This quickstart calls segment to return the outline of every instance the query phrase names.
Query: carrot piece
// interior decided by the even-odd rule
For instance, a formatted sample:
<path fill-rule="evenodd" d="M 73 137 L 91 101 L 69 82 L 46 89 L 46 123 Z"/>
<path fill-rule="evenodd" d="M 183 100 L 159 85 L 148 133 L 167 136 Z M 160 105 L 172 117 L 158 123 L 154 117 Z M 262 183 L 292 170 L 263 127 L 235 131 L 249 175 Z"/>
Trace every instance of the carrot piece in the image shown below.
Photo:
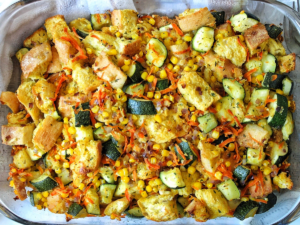
<path fill-rule="evenodd" d="M 125 193 L 126 199 L 130 202 L 131 201 L 129 192 L 127 188 L 126 187 Z"/>
<path fill-rule="evenodd" d="M 59 177 L 55 177 L 55 179 L 59 185 L 61 189 L 64 189 L 65 188 L 63 183 L 61 179 Z"/>
<path fill-rule="evenodd" d="M 177 89 L 177 85 L 175 84 L 172 85 L 168 87 L 168 88 L 161 91 L 160 92 L 161 94 L 165 94 L 171 92 L 176 89 Z"/>
<path fill-rule="evenodd" d="M 261 202 L 267 204 L 269 202 L 263 199 L 254 199 L 256 198 L 252 199 L 257 202 Z"/>
<path fill-rule="evenodd" d="M 277 75 L 275 74 L 276 75 L 272 75 L 271 80 L 272 81 L 273 81 L 277 79 Z"/>
<path fill-rule="evenodd" d="M 237 142 L 235 142 L 235 146 L 236 158 L 236 162 L 239 162 L 240 158 L 241 158 L 238 150 L 238 146 Z"/>
<path fill-rule="evenodd" d="M 209 49 L 206 53 L 202 54 L 202 56 L 207 56 L 205 55 L 209 54 L 210 50 Z"/>
<path fill-rule="evenodd" d="M 73 32 L 77 38 L 82 39 L 84 39 L 78 35 L 75 28 L 74 27 L 72 28 Z"/>
<path fill-rule="evenodd" d="M 208 111 L 212 113 L 217 113 L 217 110 L 215 108 L 211 107 L 210 108 L 209 106 Z"/>
<path fill-rule="evenodd" d="M 94 113 L 90 110 L 90 115 L 91 121 L 93 126 L 95 126 L 96 122 Z"/>
<path fill-rule="evenodd" d="M 199 150 L 194 147 L 194 145 L 190 144 L 190 146 L 195 154 L 196 154 L 198 161 L 199 163 L 201 159 L 200 158 Z"/>
<path fill-rule="evenodd" d="M 187 52 L 191 51 L 190 47 L 186 49 L 181 51 L 176 52 L 172 53 L 178 55 L 183 54 Z"/>
<path fill-rule="evenodd" d="M 248 82 L 251 82 L 251 74 L 252 74 L 257 71 L 257 68 L 255 68 L 251 70 L 244 74 L 244 78 L 246 78 Z"/>
<path fill-rule="evenodd" d="M 219 143 L 219 147 L 223 147 L 229 143 L 234 142 L 236 140 L 235 137 L 230 137 L 232 138 L 229 138 L 224 141 L 220 144 Z"/>
<path fill-rule="evenodd" d="M 252 140 L 253 140 L 259 144 L 260 146 L 264 146 L 264 144 L 252 137 L 250 133 L 248 133 L 248 134 Z"/>
<path fill-rule="evenodd" d="M 144 158 L 145 163 L 147 164 L 149 168 L 154 168 L 152 169 L 159 170 L 160 168 L 160 166 L 159 165 L 151 164 L 147 158 Z"/>
<path fill-rule="evenodd" d="M 146 32 L 145 35 L 149 37 L 150 38 L 154 37 L 150 34 Z M 150 50 L 151 49 L 153 48 L 150 48 L 150 43 L 149 46 Z"/>
<path fill-rule="evenodd" d="M 238 44 L 242 46 L 244 49 L 245 47 L 241 42 L 239 36 L 237 39 L 238 40 Z"/>
<path fill-rule="evenodd" d="M 188 121 L 188 124 L 191 126 L 198 126 L 200 124 L 198 122 L 190 121 Z"/>
<path fill-rule="evenodd" d="M 155 91 L 155 90 L 157 83 L 158 79 L 155 77 L 153 81 L 152 87 L 154 91 Z"/>
<path fill-rule="evenodd" d="M 58 83 L 55 93 L 55 97 L 50 99 L 50 100 L 54 102 L 54 100 L 55 102 L 58 96 L 58 94 L 62 85 L 62 84 L 66 79 L 67 81 L 67 76 L 66 78 L 65 73 L 62 73 L 62 75 Z"/>
<path fill-rule="evenodd" d="M 184 160 L 186 160 L 186 158 L 180 147 L 176 144 L 175 143 L 176 149 L 177 151 Z"/>
<path fill-rule="evenodd" d="M 23 119 L 17 120 L 21 122 L 22 121 L 24 121 L 31 116 L 30 115 L 28 112 Z"/>
<path fill-rule="evenodd" d="M 185 35 L 184 34 L 180 28 L 174 23 L 172 23 L 172 26 L 177 33 L 181 36 Z"/>

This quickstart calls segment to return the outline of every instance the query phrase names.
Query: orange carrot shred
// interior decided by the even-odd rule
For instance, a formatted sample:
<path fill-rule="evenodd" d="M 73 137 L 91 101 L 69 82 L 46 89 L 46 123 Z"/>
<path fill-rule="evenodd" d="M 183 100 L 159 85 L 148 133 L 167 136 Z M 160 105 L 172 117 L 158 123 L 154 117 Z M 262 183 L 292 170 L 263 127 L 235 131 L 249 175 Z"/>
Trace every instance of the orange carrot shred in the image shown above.
<path fill-rule="evenodd" d="M 54 102 L 54 100 L 55 102 L 58 96 L 58 94 L 62 85 L 62 84 L 66 79 L 67 81 L 67 78 L 63 72 L 62 75 L 58 83 L 58 85 L 55 92 L 55 97 L 50 99 L 50 100 Z"/>
<path fill-rule="evenodd" d="M 147 158 L 144 158 L 145 163 L 147 164 L 149 168 L 152 168 L 156 170 L 160 169 L 160 166 L 159 165 L 151 164 Z"/>
<path fill-rule="evenodd" d="M 130 202 L 131 201 L 129 192 L 127 188 L 126 187 L 125 193 L 126 199 Z"/>
<path fill-rule="evenodd" d="M 251 70 L 244 74 L 244 78 L 246 78 L 248 82 L 251 82 L 251 74 L 252 74 L 257 71 L 257 68 L 255 68 Z"/>
<path fill-rule="evenodd" d="M 219 143 L 219 147 L 223 147 L 229 143 L 234 142 L 236 140 L 235 137 L 230 137 L 232 138 L 229 138 L 224 141 L 220 144 Z"/>
<path fill-rule="evenodd" d="M 181 36 L 185 35 L 184 34 L 180 28 L 174 23 L 171 24 L 175 31 Z"/>
<path fill-rule="evenodd" d="M 184 160 L 186 160 L 186 158 L 180 147 L 176 144 L 175 143 L 176 149 L 177 151 Z"/>
<path fill-rule="evenodd" d="M 61 189 L 64 189 L 65 188 L 63 183 L 61 179 L 59 177 L 55 177 L 55 179 L 59 185 Z"/>

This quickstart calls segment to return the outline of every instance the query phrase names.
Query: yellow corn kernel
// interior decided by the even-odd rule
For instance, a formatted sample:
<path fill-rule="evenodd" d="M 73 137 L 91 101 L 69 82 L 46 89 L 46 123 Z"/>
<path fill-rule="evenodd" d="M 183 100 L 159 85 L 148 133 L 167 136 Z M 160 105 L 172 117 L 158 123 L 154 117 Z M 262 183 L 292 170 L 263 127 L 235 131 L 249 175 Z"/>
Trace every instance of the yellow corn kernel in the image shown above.
<path fill-rule="evenodd" d="M 117 55 L 118 53 L 116 49 L 112 49 L 108 51 L 107 54 L 110 55 Z"/>
<path fill-rule="evenodd" d="M 239 35 L 240 42 L 241 40 L 243 42 L 245 40 L 243 35 Z"/>
<path fill-rule="evenodd" d="M 64 123 L 67 124 L 68 124 L 68 118 L 66 116 L 64 119 Z"/>
<path fill-rule="evenodd" d="M 149 23 L 152 25 L 156 24 L 155 23 L 155 21 L 152 17 L 150 20 L 149 18 Z"/>
<path fill-rule="evenodd" d="M 74 152 L 73 149 L 69 148 L 71 149 L 67 149 L 67 154 L 69 155 L 73 155 Z"/>
<path fill-rule="evenodd" d="M 123 168 L 122 171 L 123 176 L 122 174 L 122 176 L 128 177 L 128 173 L 129 175 L 128 170 L 127 168 Z"/>
<path fill-rule="evenodd" d="M 168 32 L 164 31 L 165 32 L 161 32 L 160 35 L 161 38 L 164 39 L 168 37 Z"/>
<path fill-rule="evenodd" d="M 43 205 L 45 208 L 48 206 L 47 202 L 44 202 Z"/>
<path fill-rule="evenodd" d="M 249 197 L 243 197 L 242 196 L 241 201 L 245 202 L 249 201 Z"/>
<path fill-rule="evenodd" d="M 186 35 L 183 37 L 184 41 L 189 42 L 193 39 L 191 38 L 193 37 Z"/>
<path fill-rule="evenodd" d="M 94 177 L 92 182 L 93 182 L 95 185 L 98 180 L 98 177 L 96 176 Z"/>
<path fill-rule="evenodd" d="M 131 64 L 131 60 L 130 59 L 126 59 L 125 61 L 124 59 L 124 64 L 126 65 L 130 65 Z M 121 89 L 120 88 L 120 90 L 121 90 Z"/>
<path fill-rule="evenodd" d="M 152 92 L 147 92 L 147 97 L 149 98 L 153 98 L 154 93 Z"/>
<path fill-rule="evenodd" d="M 139 180 L 138 183 L 138 188 L 143 189 L 145 186 L 145 182 L 143 180 Z"/>
<path fill-rule="evenodd" d="M 159 191 L 158 188 L 159 187 L 154 187 L 153 186 L 152 191 L 156 193 Z"/>
<path fill-rule="evenodd" d="M 215 107 L 216 109 L 216 111 L 220 111 L 222 107 L 222 103 L 221 102 L 217 102 Z"/>
<path fill-rule="evenodd" d="M 165 70 L 161 70 L 160 73 L 160 78 L 163 79 L 167 78 L 167 74 Z"/>
<path fill-rule="evenodd" d="M 189 166 L 188 169 L 188 173 L 192 175 L 196 172 L 196 168 L 193 166 Z"/>
<path fill-rule="evenodd" d="M 61 193 L 61 196 L 64 198 L 68 197 L 68 193 Z"/>
<path fill-rule="evenodd" d="M 102 126 L 102 124 L 98 122 L 95 124 L 95 128 L 103 127 Z"/>
<path fill-rule="evenodd" d="M 204 59 L 203 58 L 201 55 L 200 55 L 199 54 L 196 58 L 198 63 L 199 62 Z"/>
<path fill-rule="evenodd" d="M 113 113 L 114 112 L 118 111 L 118 107 L 117 106 L 113 106 L 112 109 Z"/>
<path fill-rule="evenodd" d="M 251 170 L 258 170 L 258 166 L 254 165 L 252 165 L 251 168 Z"/>
<path fill-rule="evenodd" d="M 132 115 L 132 119 L 135 121 L 139 118 L 135 115 Z"/>
<path fill-rule="evenodd" d="M 83 190 L 85 186 L 85 184 L 84 183 L 80 183 L 78 187 L 80 190 Z"/>
<path fill-rule="evenodd" d="M 192 186 L 195 190 L 200 190 L 202 188 L 202 184 L 201 183 L 197 181 L 198 182 L 194 182 Z"/>
<path fill-rule="evenodd" d="M 104 118 L 108 118 L 109 117 L 109 113 L 105 111 L 102 113 L 102 115 Z"/>
<path fill-rule="evenodd" d="M 194 62 L 191 58 L 188 62 L 188 66 L 192 67 L 194 64 Z"/>
<path fill-rule="evenodd" d="M 189 106 L 189 110 L 192 112 L 196 110 L 194 106 L 190 107 Z"/>
<path fill-rule="evenodd" d="M 221 180 L 223 176 L 223 174 L 219 171 L 218 170 L 215 174 L 215 177 L 219 180 Z"/>
<path fill-rule="evenodd" d="M 125 125 L 129 122 L 128 118 L 124 118 L 122 122 L 120 123 L 124 125 Z"/>
<path fill-rule="evenodd" d="M 120 68 L 125 72 L 129 70 L 129 66 L 125 64 L 125 65 Z"/>
<path fill-rule="evenodd" d="M 154 96 L 155 99 L 160 99 L 161 97 L 161 93 L 160 92 L 156 92 Z"/>
<path fill-rule="evenodd" d="M 207 137 L 206 135 L 201 133 L 202 132 L 199 132 L 199 136 L 200 140 L 204 141 L 208 138 Z"/>
<path fill-rule="evenodd" d="M 207 182 L 206 187 L 210 189 L 211 188 L 213 187 L 213 183 L 208 183 Z"/>
<path fill-rule="evenodd" d="M 12 173 L 16 173 L 17 171 L 14 167 L 11 171 Z"/>
<path fill-rule="evenodd" d="M 116 219 L 117 215 L 113 213 L 113 214 L 110 215 L 110 219 L 112 220 Z"/>
<path fill-rule="evenodd" d="M 42 208 L 42 206 L 40 205 L 36 205 L 36 208 L 39 210 L 43 209 Z"/>
<path fill-rule="evenodd" d="M 140 57 L 144 56 L 143 55 L 143 51 L 140 51 L 139 54 Z"/>
<path fill-rule="evenodd" d="M 69 127 L 68 130 L 68 132 L 72 135 L 76 133 L 76 131 L 75 127 Z"/>
<path fill-rule="evenodd" d="M 87 173 L 88 178 L 89 177 L 92 177 L 93 176 L 93 172 L 91 172 Z"/>
<path fill-rule="evenodd" d="M 145 198 L 148 196 L 147 192 L 145 191 L 144 190 L 141 194 L 142 197 Z"/>
<path fill-rule="evenodd" d="M 117 32 L 115 33 L 116 37 L 121 37 L 121 33 L 119 32 Z"/>
<path fill-rule="evenodd" d="M 163 183 L 162 182 L 160 178 L 156 178 L 158 179 L 155 179 L 155 183 L 158 187 L 159 186 Z"/>
<path fill-rule="evenodd" d="M 193 71 L 197 71 L 198 67 L 198 65 L 194 64 L 192 68 Z"/>
<path fill-rule="evenodd" d="M 147 187 L 146 185 L 146 190 L 148 193 L 152 192 L 152 187 L 148 185 Z"/>
<path fill-rule="evenodd" d="M 174 102 L 175 99 L 173 95 L 169 95 L 171 96 L 169 98 L 171 102 Z"/>
<path fill-rule="evenodd" d="M 176 65 L 173 69 L 172 71 L 176 73 L 180 71 L 179 70 L 182 68 L 178 65 Z"/>
<path fill-rule="evenodd" d="M 160 145 L 158 144 L 154 144 L 153 147 L 154 150 L 159 150 L 160 149 Z"/>
<path fill-rule="evenodd" d="M 173 64 L 176 64 L 180 61 L 179 60 L 177 57 L 173 56 L 172 56 L 170 60 Z"/>
<path fill-rule="evenodd" d="M 162 150 L 161 155 L 164 157 L 168 157 L 169 155 L 169 151 L 167 150 Z"/>
<path fill-rule="evenodd" d="M 183 42 L 184 41 L 180 39 L 176 41 L 175 44 L 178 45 L 182 44 Z"/>
<path fill-rule="evenodd" d="M 230 167 L 231 166 L 231 162 L 230 161 L 226 161 L 225 164 L 226 167 Z"/>
<path fill-rule="evenodd" d="M 272 147 L 274 146 L 274 142 L 270 141 L 269 140 L 268 144 L 271 148 Z"/>
<path fill-rule="evenodd" d="M 165 96 L 164 94 L 163 99 L 170 100 L 170 96 L 166 95 Z"/>
<path fill-rule="evenodd" d="M 149 82 L 153 82 L 155 77 L 154 75 L 151 75 L 147 77 L 147 81 Z"/>
<path fill-rule="evenodd" d="M 127 96 L 125 95 L 123 95 L 121 99 L 120 98 L 121 102 L 126 102 L 127 100 Z"/>
<path fill-rule="evenodd" d="M 264 175 L 266 175 L 266 176 L 270 174 L 272 171 L 273 170 L 269 167 L 265 167 L 263 171 Z"/>
<path fill-rule="evenodd" d="M 155 66 L 153 68 L 153 73 L 157 73 L 159 71 L 159 67 Z"/>
<path fill-rule="evenodd" d="M 173 162 L 169 160 L 167 163 L 168 168 L 169 167 L 173 165 Z"/>
<path fill-rule="evenodd" d="M 142 78 L 142 79 L 146 80 L 146 79 L 148 75 L 148 73 L 147 72 L 143 72 L 141 76 Z"/>
<path fill-rule="evenodd" d="M 192 115 L 190 120 L 195 122 L 197 118 L 195 115 Z"/>
<path fill-rule="evenodd" d="M 151 157 L 150 162 L 152 164 L 156 164 L 157 163 L 157 159 L 155 157 Z"/>
<path fill-rule="evenodd" d="M 210 80 L 211 78 L 211 82 L 215 83 L 216 81 L 216 77 L 215 76 L 211 76 Z"/>
<path fill-rule="evenodd" d="M 239 13 L 242 14 L 246 12 L 243 10 Z"/>
<path fill-rule="evenodd" d="M 95 106 L 90 110 L 94 113 L 98 113 L 99 109 L 99 106 L 97 105 Z"/>
<path fill-rule="evenodd" d="M 191 68 L 189 66 L 185 66 L 187 67 L 184 67 L 184 71 L 188 71 L 187 72 L 191 71 Z"/>
<path fill-rule="evenodd" d="M 64 168 L 69 168 L 70 167 L 69 162 L 64 162 L 63 165 Z"/>
<path fill-rule="evenodd" d="M 26 182 L 26 179 L 22 177 L 23 178 L 20 178 L 21 183 L 22 182 Z"/>
<path fill-rule="evenodd" d="M 167 66 L 168 69 L 171 70 L 173 69 L 173 66 L 170 62 Z"/>
<path fill-rule="evenodd" d="M 130 179 L 128 176 L 127 177 L 123 177 L 121 178 L 124 183 L 129 183 Z"/>
<path fill-rule="evenodd" d="M 42 202 L 46 202 L 47 200 L 47 199 L 43 197 L 41 200 Z"/>
<path fill-rule="evenodd" d="M 256 76 L 257 81 L 261 81 L 259 82 L 263 81 L 264 78 L 263 75 L 259 74 L 261 75 Z"/>
<path fill-rule="evenodd" d="M 230 151 L 234 151 L 235 149 L 235 144 L 234 143 L 230 143 L 227 149 Z"/>
<path fill-rule="evenodd" d="M 263 166 L 267 167 L 267 165 L 268 167 L 270 163 L 268 162 L 270 161 L 265 160 L 263 162 Z"/>
<path fill-rule="evenodd" d="M 136 162 L 136 160 L 132 158 L 131 159 L 130 157 L 129 162 L 132 163 Z"/>
<path fill-rule="evenodd" d="M 170 38 L 166 38 L 164 41 L 164 45 L 165 45 L 168 50 L 173 43 L 171 39 Z"/>
<path fill-rule="evenodd" d="M 88 48 L 86 48 L 87 54 L 92 54 L 93 53 L 92 49 Z"/>
<path fill-rule="evenodd" d="M 155 180 L 150 180 L 148 184 L 148 185 L 152 187 L 156 186 Z"/>
<path fill-rule="evenodd" d="M 42 198 L 42 194 L 41 193 L 37 193 L 36 197 L 38 201 L 39 200 Z"/>
<path fill-rule="evenodd" d="M 115 163 L 115 167 L 119 167 L 120 165 L 120 161 L 118 159 Z"/>
<path fill-rule="evenodd" d="M 162 120 L 160 116 L 161 115 L 156 114 L 154 118 L 156 122 L 161 123 L 162 121 Z"/>
<path fill-rule="evenodd" d="M 214 139 L 218 139 L 220 134 L 219 135 L 219 131 L 215 130 L 212 132 L 212 136 Z"/>
<path fill-rule="evenodd" d="M 140 39 L 139 35 L 135 34 L 133 34 L 132 37 L 135 41 L 136 40 Z"/>
<path fill-rule="evenodd" d="M 215 37 L 216 40 L 224 38 L 223 34 L 217 34 Z"/>
<path fill-rule="evenodd" d="M 279 89 L 276 89 L 276 93 L 281 94 L 279 95 L 284 95 L 283 91 Z"/>
<path fill-rule="evenodd" d="M 96 187 L 99 187 L 101 185 L 101 181 L 99 180 L 95 183 Z"/>
<path fill-rule="evenodd" d="M 46 191 L 44 192 L 42 192 L 43 197 L 47 198 L 49 195 L 50 194 Z"/>

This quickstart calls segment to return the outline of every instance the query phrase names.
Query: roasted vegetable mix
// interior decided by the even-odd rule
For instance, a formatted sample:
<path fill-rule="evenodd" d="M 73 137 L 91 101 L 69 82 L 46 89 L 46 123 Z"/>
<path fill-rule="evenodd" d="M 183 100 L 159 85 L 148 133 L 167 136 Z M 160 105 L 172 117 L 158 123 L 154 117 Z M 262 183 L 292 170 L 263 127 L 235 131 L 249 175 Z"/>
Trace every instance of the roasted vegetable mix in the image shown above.
<path fill-rule="evenodd" d="M 44 25 L 25 40 L 24 45 L 16 54 L 22 68 L 21 83 L 16 93 L 3 91 L 0 101 L 13 111 L 7 115 L 8 124 L 2 127 L 2 143 L 12 146 L 13 162 L 10 166 L 9 178 L 17 199 L 30 201 L 38 210 L 47 209 L 54 213 L 65 214 L 68 220 L 91 216 L 106 216 L 120 220 L 126 216 L 137 219 L 144 218 L 159 222 L 185 217 L 192 217 L 197 221 L 204 221 L 218 217 L 233 216 L 241 220 L 269 210 L 276 204 L 277 198 L 273 190 L 292 189 L 293 185 L 289 173 L 287 159 L 291 152 L 288 141 L 294 129 L 293 113 L 295 109 L 292 93 L 294 84 L 287 74 L 295 69 L 295 53 L 287 54 L 281 42 L 282 28 L 273 24 L 262 24 L 256 16 L 243 11 L 230 17 L 223 12 L 215 12 L 203 8 L 186 10 L 174 19 L 156 15 L 140 15 L 132 10 L 115 10 L 110 13 L 91 15 L 91 21 L 81 17 L 67 24 L 62 14 L 47 19 Z M 29 187 L 34 190 L 26 192 L 25 187 Z"/>

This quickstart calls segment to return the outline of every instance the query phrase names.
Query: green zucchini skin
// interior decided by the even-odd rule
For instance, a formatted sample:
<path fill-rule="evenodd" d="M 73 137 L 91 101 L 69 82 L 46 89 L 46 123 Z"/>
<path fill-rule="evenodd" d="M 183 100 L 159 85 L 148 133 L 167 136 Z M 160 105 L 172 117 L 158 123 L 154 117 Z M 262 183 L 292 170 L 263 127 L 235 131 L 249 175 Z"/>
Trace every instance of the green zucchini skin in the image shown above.
<path fill-rule="evenodd" d="M 260 202 L 259 205 L 260 205 L 256 213 L 256 214 L 260 214 L 268 211 L 269 210 L 276 204 L 277 200 L 277 196 L 273 193 L 272 193 L 267 196 L 268 200 L 267 204 L 263 203 Z"/>
<path fill-rule="evenodd" d="M 148 100 L 132 99 L 130 98 L 127 103 L 127 113 L 131 114 L 140 115 L 156 115 L 157 113 L 157 112 L 152 101 Z"/>
<path fill-rule="evenodd" d="M 218 122 L 213 113 L 208 113 L 200 117 L 198 117 L 199 127 L 204 133 L 208 133 L 214 129 L 214 128 L 218 126 Z"/>
<path fill-rule="evenodd" d="M 156 86 L 160 91 L 163 90 L 167 89 L 169 86 L 169 80 L 167 79 L 161 79 L 157 81 L 157 85 Z"/>
<path fill-rule="evenodd" d="M 282 90 L 286 96 L 287 94 L 289 97 L 292 93 L 294 85 L 294 83 L 290 78 L 286 76 L 283 80 L 282 83 Z"/>
<path fill-rule="evenodd" d="M 140 208 L 138 207 L 134 207 L 134 208 L 126 210 L 124 213 L 129 217 L 135 219 L 140 219 L 144 217 Z"/>
<path fill-rule="evenodd" d="M 233 175 L 238 179 L 240 183 L 244 185 L 251 171 L 250 169 L 244 166 L 239 165 L 238 168 L 237 166 L 233 172 Z"/>
<path fill-rule="evenodd" d="M 179 146 L 179 147 L 182 151 L 186 157 L 187 161 L 188 160 L 192 158 L 193 160 L 186 165 L 184 166 L 187 167 L 193 163 L 193 162 L 197 160 L 197 156 L 194 152 L 190 147 L 188 142 L 183 141 L 177 145 Z M 175 145 L 174 150 L 175 148 L 175 152 L 179 160 L 179 161 L 184 160 L 182 156 L 178 153 L 177 147 Z"/>
<path fill-rule="evenodd" d="M 37 201 L 39 200 L 35 199 L 37 194 L 40 192 L 32 191 L 30 193 L 30 202 L 32 206 L 37 206 L 35 205 L 39 202 Z"/>
<path fill-rule="evenodd" d="M 213 145 L 218 145 L 222 143 L 224 141 L 231 137 L 231 136 L 230 134 L 227 138 L 223 133 L 222 135 L 220 135 L 218 139 L 211 143 L 215 144 Z M 227 146 L 230 144 L 225 145 Z"/>
<path fill-rule="evenodd" d="M 109 158 L 115 161 L 121 156 L 121 154 L 118 149 L 114 142 L 113 142 L 112 139 L 109 140 L 102 144 L 102 154 L 106 155 Z"/>
<path fill-rule="evenodd" d="M 178 210 L 178 214 L 179 218 L 181 218 L 185 217 L 186 212 L 185 214 L 184 209 L 183 207 L 180 203 L 176 202 L 177 210 Z"/>
<path fill-rule="evenodd" d="M 211 14 L 215 17 L 216 21 L 216 26 L 218 26 L 225 23 L 225 11 L 219 11 L 217 12 L 211 12 Z"/>
<path fill-rule="evenodd" d="M 251 18 L 258 21 L 259 23 L 260 21 L 260 19 L 256 16 L 254 14 L 247 12 L 244 13 L 246 14 L 248 18 Z"/>
<path fill-rule="evenodd" d="M 147 52 L 146 57 L 147 60 L 152 64 L 158 67 L 162 67 L 164 64 L 166 60 L 168 55 L 168 51 L 165 45 L 159 39 L 155 38 L 151 38 L 146 47 Z M 150 45 L 154 46 L 155 50 L 161 54 L 157 55 L 156 53 L 155 57 L 153 54 L 150 53 L 154 51 L 150 49 Z M 160 58 L 157 57 L 160 56 Z"/>
<path fill-rule="evenodd" d="M 266 29 L 270 38 L 276 39 L 283 30 L 283 29 L 277 26 L 273 25 L 271 27 L 271 24 L 265 24 Z"/>
<path fill-rule="evenodd" d="M 239 219 L 239 220 L 243 220 L 245 219 L 247 214 L 253 209 L 257 207 L 258 209 L 259 205 L 257 202 L 249 200 L 250 201 L 245 202 L 241 202 L 236 209 L 233 215 L 235 217 Z"/>
<path fill-rule="evenodd" d="M 82 206 L 77 203 L 74 202 L 69 208 L 67 213 L 75 217 L 79 214 L 80 211 L 84 209 Z"/>
<path fill-rule="evenodd" d="M 142 81 L 144 80 L 142 79 L 141 75 L 143 72 L 145 68 L 138 62 L 136 60 L 135 64 L 131 65 L 129 70 L 128 70 L 126 74 L 127 74 L 132 81 L 132 82 L 137 83 L 141 82 Z"/>
<path fill-rule="evenodd" d="M 51 190 L 57 186 L 58 186 L 58 183 L 53 179 L 49 177 L 51 176 L 45 175 L 41 175 L 39 178 L 35 179 L 30 182 L 38 191 L 42 192 Z"/>
<path fill-rule="evenodd" d="M 282 83 L 283 79 L 287 76 L 284 75 L 276 74 L 269 72 L 265 74 L 264 79 L 262 82 L 262 86 L 265 87 L 272 89 L 281 89 L 282 87 Z M 273 77 L 273 76 L 277 75 L 277 78 L 276 79 L 272 81 Z"/>
<path fill-rule="evenodd" d="M 76 33 L 81 37 L 84 38 L 88 36 L 89 34 L 89 33 L 82 31 L 78 29 L 76 29 Z"/>
<path fill-rule="evenodd" d="M 270 103 L 270 107 L 276 107 L 274 116 L 272 117 L 269 116 L 268 120 L 268 124 L 272 127 L 277 128 L 281 128 L 284 124 L 286 120 L 288 111 L 288 101 L 286 97 L 282 95 L 278 94 L 276 94 L 277 96 L 277 101 L 275 102 Z M 275 104 L 276 102 L 276 106 Z"/>
<path fill-rule="evenodd" d="M 74 111 L 75 117 L 75 127 L 88 126 L 92 125 L 91 124 L 90 115 L 90 111 L 86 111 L 90 109 L 89 102 L 85 102 L 87 103 L 83 103 L 75 109 L 75 106 L 72 107 Z"/>
<path fill-rule="evenodd" d="M 233 98 L 235 99 L 239 99 L 243 100 L 245 96 L 245 91 L 243 86 L 237 81 L 231 78 L 224 78 L 222 81 L 225 92 Z"/>
<path fill-rule="evenodd" d="M 207 52 L 212 48 L 214 41 L 214 29 L 210 27 L 200 27 L 193 38 L 191 43 L 193 50 L 203 53 Z"/>

